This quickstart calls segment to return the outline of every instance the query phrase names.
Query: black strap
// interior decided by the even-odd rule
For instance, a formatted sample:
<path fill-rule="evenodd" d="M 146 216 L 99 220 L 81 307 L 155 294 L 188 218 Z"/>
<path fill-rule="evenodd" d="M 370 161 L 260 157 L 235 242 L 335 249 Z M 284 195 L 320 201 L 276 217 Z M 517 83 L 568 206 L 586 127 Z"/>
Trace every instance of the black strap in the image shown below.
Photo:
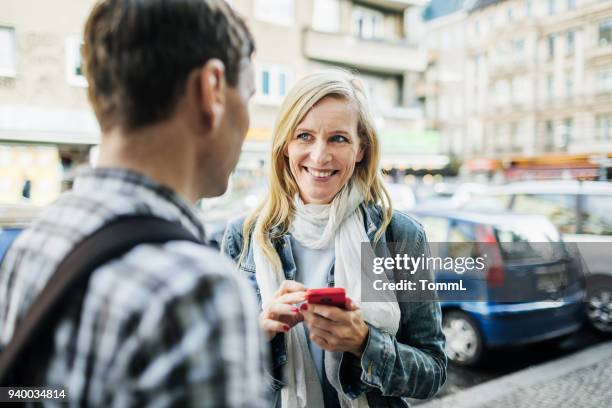
<path fill-rule="evenodd" d="M 84 239 L 64 258 L 19 325 L 9 343 L 0 354 L 0 386 L 26 386 L 30 384 L 12 384 L 16 380 L 15 375 L 22 357 L 35 345 L 35 341 L 39 343 L 45 334 L 50 334 L 64 312 L 62 300 L 69 299 L 72 295 L 85 292 L 91 275 L 96 269 L 111 260 L 119 257 L 140 244 L 159 244 L 175 240 L 203 243 L 179 224 L 148 215 L 131 215 L 117 218 L 99 229 Z"/>

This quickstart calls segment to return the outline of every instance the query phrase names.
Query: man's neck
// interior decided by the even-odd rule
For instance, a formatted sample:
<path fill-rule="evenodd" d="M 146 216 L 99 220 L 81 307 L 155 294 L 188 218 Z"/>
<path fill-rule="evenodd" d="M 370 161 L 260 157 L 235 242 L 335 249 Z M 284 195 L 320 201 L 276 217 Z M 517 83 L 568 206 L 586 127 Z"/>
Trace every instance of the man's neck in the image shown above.
<path fill-rule="evenodd" d="M 103 135 L 97 167 L 108 167 L 128 169 L 140 173 L 173 190 L 186 199 L 193 203 L 198 199 L 198 192 L 194 191 L 196 172 L 195 153 L 193 147 L 189 141 L 189 134 L 175 124 L 169 123 L 152 125 L 132 132 L 123 132 L 116 130 L 108 132 Z"/>

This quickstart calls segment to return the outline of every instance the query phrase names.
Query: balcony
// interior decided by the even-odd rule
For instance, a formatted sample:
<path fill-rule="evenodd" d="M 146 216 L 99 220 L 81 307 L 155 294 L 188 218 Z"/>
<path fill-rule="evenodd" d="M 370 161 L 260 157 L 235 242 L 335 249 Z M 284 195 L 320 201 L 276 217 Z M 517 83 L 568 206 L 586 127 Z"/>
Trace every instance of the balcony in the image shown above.
<path fill-rule="evenodd" d="M 408 8 L 416 6 L 426 6 L 429 0 L 361 0 L 361 3 L 369 4 L 370 5 L 396 11 L 402 11 Z"/>
<path fill-rule="evenodd" d="M 377 40 L 363 39 L 347 34 L 322 32 L 306 29 L 303 38 L 303 53 L 307 58 L 325 62 L 352 66 L 361 69 L 397 74 L 412 71 L 422 72 L 426 66 L 426 53 L 403 41 Z"/>
<path fill-rule="evenodd" d="M 612 45 L 607 45 L 605 46 L 598 46 L 588 50 L 586 52 L 587 61 L 592 65 L 600 65 L 606 63 L 612 62 Z"/>

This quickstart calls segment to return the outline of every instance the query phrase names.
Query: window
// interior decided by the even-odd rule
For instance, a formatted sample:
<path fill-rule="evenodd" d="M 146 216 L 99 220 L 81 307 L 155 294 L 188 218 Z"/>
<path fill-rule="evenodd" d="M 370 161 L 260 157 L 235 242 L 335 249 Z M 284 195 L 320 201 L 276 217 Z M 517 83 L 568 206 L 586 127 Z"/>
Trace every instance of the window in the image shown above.
<path fill-rule="evenodd" d="M 524 39 L 520 38 L 522 39 L 515 39 L 514 41 L 514 45 L 515 55 L 518 57 L 522 57 L 523 55 L 525 44 L 525 43 Z"/>
<path fill-rule="evenodd" d="M 448 221 L 444 218 L 428 216 L 422 216 L 418 217 L 424 228 L 429 242 L 438 242 L 442 243 L 447 241 Z"/>
<path fill-rule="evenodd" d="M 453 221 L 451 224 L 449 236 L 449 248 L 448 255 L 453 258 L 462 257 L 470 257 L 474 255 L 475 243 L 477 240 L 473 223 L 462 221 Z"/>
<path fill-rule="evenodd" d="M 512 7 L 508 7 L 507 12 L 507 18 L 509 22 L 513 21 L 513 12 Z"/>
<path fill-rule="evenodd" d="M 560 241 L 559 234 L 551 224 L 545 220 L 530 220 L 529 225 L 514 224 L 508 223 L 499 224 L 495 226 L 495 234 L 504 260 L 513 260 L 540 259 L 548 261 L 558 259 L 560 246 L 554 245 Z"/>
<path fill-rule="evenodd" d="M 267 69 L 262 71 L 261 89 L 261 93 L 264 95 L 269 96 L 270 94 L 270 73 Z"/>
<path fill-rule="evenodd" d="M 612 91 L 612 67 L 606 67 L 598 70 L 596 74 L 596 92 L 600 93 L 604 93 Z"/>
<path fill-rule="evenodd" d="M 553 34 L 549 34 L 547 38 L 547 43 L 548 57 L 549 59 L 553 59 L 554 58 L 555 50 L 555 37 Z"/>
<path fill-rule="evenodd" d="M 551 150 L 554 148 L 555 142 L 555 133 L 554 124 L 551 120 L 547 120 L 545 125 L 546 129 L 545 140 L 545 150 Z"/>
<path fill-rule="evenodd" d="M 612 235 L 612 214 L 609 209 L 612 208 L 612 196 L 596 195 L 584 195 L 584 207 L 581 215 L 582 221 L 582 233 L 600 235 Z"/>
<path fill-rule="evenodd" d="M 547 97 L 549 101 L 552 100 L 554 93 L 554 79 L 553 75 L 548 74 L 546 78 L 546 87 Z"/>
<path fill-rule="evenodd" d="M 607 114 L 603 114 L 597 115 L 596 120 L 596 136 L 598 140 L 607 141 L 612 139 L 612 112 Z"/>
<path fill-rule="evenodd" d="M 576 233 L 576 195 L 550 194 L 520 194 L 515 197 L 513 208 L 513 212 L 544 215 L 563 233 Z"/>
<path fill-rule="evenodd" d="M 599 45 L 603 46 L 612 45 L 612 19 L 608 19 L 603 21 L 599 25 Z"/>
<path fill-rule="evenodd" d="M 381 112 L 401 106 L 401 77 L 390 75 L 372 75 L 363 73 L 358 76 L 362 81 L 370 102 L 371 109 L 375 112 Z M 450 110 L 450 97 L 440 101 L 439 113 L 441 117 L 447 117 Z"/>
<path fill-rule="evenodd" d="M 289 70 L 284 67 L 271 65 L 273 66 L 265 66 L 257 67 L 257 98 L 260 102 L 276 104 L 281 102 L 282 98 L 287 94 L 290 78 Z"/>
<path fill-rule="evenodd" d="M 525 88 L 525 80 L 521 77 L 514 77 L 511 82 L 511 99 L 513 103 L 519 103 L 523 102 L 524 97 L 523 96 Z"/>
<path fill-rule="evenodd" d="M 262 21 L 274 24 L 289 26 L 294 22 L 294 0 L 255 0 L 255 18 Z"/>
<path fill-rule="evenodd" d="M 572 10 L 576 8 L 576 0 L 567 0 L 567 8 L 568 10 Z"/>
<path fill-rule="evenodd" d="M 564 141 L 563 141 L 565 145 L 568 145 L 571 140 L 572 140 L 573 134 L 573 119 L 571 118 L 566 118 L 564 121 L 564 133 L 563 137 Z"/>
<path fill-rule="evenodd" d="M 556 13 L 556 0 L 548 0 L 548 14 L 552 16 L 553 15 Z"/>
<path fill-rule="evenodd" d="M 510 135 L 509 139 L 510 149 L 513 152 L 517 152 L 515 151 L 520 150 L 520 146 L 518 143 L 517 136 L 517 124 L 515 123 L 511 123 L 510 126 Z"/>
<path fill-rule="evenodd" d="M 83 87 L 87 87 L 87 82 L 83 74 L 83 66 L 81 50 L 83 45 L 82 41 L 79 37 L 73 36 L 75 37 L 69 37 L 66 41 L 66 79 L 69 84 L 74 86 Z"/>
<path fill-rule="evenodd" d="M 532 15 L 532 0 L 527 0 L 525 3 L 525 14 L 527 17 L 531 17 Z"/>
<path fill-rule="evenodd" d="M 0 76 L 11 77 L 16 76 L 16 55 L 15 32 L 14 28 L 8 27 L 0 27 Z"/>
<path fill-rule="evenodd" d="M 573 96 L 573 80 L 571 72 L 566 74 L 565 87 L 565 93 L 568 98 Z"/>
<path fill-rule="evenodd" d="M 367 39 L 380 39 L 384 37 L 384 16 L 381 12 L 363 7 L 356 7 L 353 13 L 353 32 L 356 36 Z"/>
<path fill-rule="evenodd" d="M 313 17 L 312 26 L 314 30 L 329 32 L 337 32 L 339 29 L 340 13 L 338 0 L 315 0 L 314 3 Z"/>
<path fill-rule="evenodd" d="M 566 49 L 566 53 L 569 55 L 574 53 L 575 47 L 575 30 L 571 30 L 567 32 L 566 37 L 566 44 L 567 48 Z"/>

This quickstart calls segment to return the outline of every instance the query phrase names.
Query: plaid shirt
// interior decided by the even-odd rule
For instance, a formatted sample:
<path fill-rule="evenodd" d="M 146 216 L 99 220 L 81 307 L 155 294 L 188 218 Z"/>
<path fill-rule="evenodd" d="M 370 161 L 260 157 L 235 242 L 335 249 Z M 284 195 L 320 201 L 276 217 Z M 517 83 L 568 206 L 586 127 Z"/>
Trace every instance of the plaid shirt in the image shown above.
<path fill-rule="evenodd" d="M 66 300 L 65 313 L 53 335 L 53 350 L 36 357 L 36 367 L 25 367 L 37 383 L 66 388 L 72 405 L 111 406 L 145 406 L 257 407 L 266 405 L 265 386 L 262 382 L 265 351 L 258 326 L 257 305 L 252 289 L 234 272 L 235 266 L 227 259 L 211 249 L 189 242 L 174 241 L 161 245 L 144 244 L 94 270 L 82 305 L 71 298 Z M 204 239 L 204 230 L 193 209 L 173 192 L 138 174 L 120 169 L 96 169 L 85 172 L 77 178 L 73 191 L 64 195 L 47 209 L 15 242 L 3 261 L 0 271 L 0 347 L 5 346 L 11 338 L 15 328 L 60 262 L 78 242 L 110 220 L 123 214 L 149 214 L 177 222 L 200 238 Z"/>

